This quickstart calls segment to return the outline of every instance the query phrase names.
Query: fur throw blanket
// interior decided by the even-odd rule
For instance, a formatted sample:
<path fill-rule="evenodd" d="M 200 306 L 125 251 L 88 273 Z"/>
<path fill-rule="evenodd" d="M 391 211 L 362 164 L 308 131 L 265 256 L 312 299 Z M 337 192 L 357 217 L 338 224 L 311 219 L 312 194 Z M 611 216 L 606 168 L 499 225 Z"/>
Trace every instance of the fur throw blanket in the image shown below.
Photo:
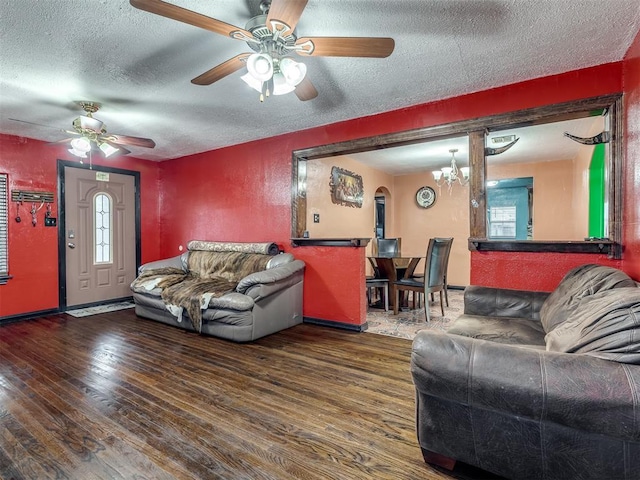
<path fill-rule="evenodd" d="M 237 252 L 224 252 L 194 251 L 189 253 L 187 265 L 188 271 L 176 268 L 168 268 L 151 269 L 140 274 L 132 284 L 132 288 L 140 290 L 151 290 L 157 287 L 161 289 L 161 297 L 169 309 L 181 322 L 182 312 L 185 308 L 196 332 L 202 332 L 202 310 L 206 309 L 211 298 L 217 298 L 234 290 L 241 279 L 252 273 L 264 270 L 272 256 L 268 255 Z"/>

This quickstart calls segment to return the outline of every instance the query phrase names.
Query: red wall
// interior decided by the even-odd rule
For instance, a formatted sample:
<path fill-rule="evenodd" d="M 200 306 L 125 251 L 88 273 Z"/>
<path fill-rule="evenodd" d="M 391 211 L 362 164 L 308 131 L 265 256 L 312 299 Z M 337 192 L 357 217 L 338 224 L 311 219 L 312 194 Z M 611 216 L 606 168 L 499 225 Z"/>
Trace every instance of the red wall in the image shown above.
<path fill-rule="evenodd" d="M 5 285 L 0 285 L 0 317 L 15 315 L 58 308 L 58 249 L 57 228 L 43 226 L 44 210 L 38 211 L 38 223 L 36 227 L 32 226 L 29 212 L 30 206 L 26 204 L 21 207 L 21 223 L 15 223 L 16 204 L 10 201 L 9 224 L 9 273 L 14 277 Z M 55 201 L 52 207 L 53 216 L 58 216 L 57 179 L 57 159 L 78 160 L 61 147 L 51 147 L 40 141 L 14 136 L 0 135 L 0 172 L 9 174 L 9 190 L 20 189 L 55 192 Z M 156 163 L 125 157 L 97 162 L 109 166 L 141 172 L 142 248 L 142 262 L 158 259 L 159 247 L 157 232 L 159 206 L 158 197 L 158 169 Z"/>
<path fill-rule="evenodd" d="M 463 96 L 229 147 L 156 164 L 127 158 L 105 164 L 142 171 L 142 262 L 179 254 L 179 246 L 192 239 L 247 241 L 274 241 L 307 262 L 304 311 L 306 316 L 360 325 L 365 322 L 366 308 L 364 297 L 364 251 L 358 248 L 291 247 L 289 241 L 291 225 L 291 152 L 297 149 L 451 122 L 549 104 L 623 91 L 623 72 L 628 116 L 626 154 L 627 165 L 625 227 L 626 253 L 623 262 L 614 262 L 597 255 L 472 253 L 471 282 L 478 284 L 546 290 L 552 290 L 567 269 L 584 262 L 595 262 L 620 266 L 639 280 L 640 234 L 639 220 L 640 164 L 638 38 L 624 61 L 538 79 Z M 27 223 L 16 226 L 15 222 L 10 225 L 10 269 L 15 278 L 0 288 L 0 316 L 31 312 L 57 307 L 57 248 L 56 229 L 34 228 Z M 0 171 L 9 173 L 11 188 L 56 190 L 56 159 L 70 157 L 63 148 L 58 151 L 35 141 L 0 134 Z"/>
<path fill-rule="evenodd" d="M 624 194 L 626 208 L 624 212 L 623 227 L 623 240 L 625 244 L 625 249 L 623 261 L 623 267 L 635 280 L 640 280 L 640 31 L 624 58 L 623 81 L 624 87 L 626 120 L 625 127 L 626 147 L 626 156 Z"/>
<path fill-rule="evenodd" d="M 366 306 L 362 300 L 364 289 L 363 252 L 356 248 L 340 248 L 290 247 L 291 154 L 293 150 L 358 138 L 434 125 L 622 91 L 622 62 L 587 69 L 543 78 L 449 99 L 221 149 L 161 163 L 161 172 L 163 204 L 161 254 L 167 256 L 179 253 L 178 247 L 193 238 L 246 241 L 257 240 L 274 240 L 307 262 L 308 273 L 305 277 L 304 315 L 359 325 L 365 322 Z M 551 290 L 570 267 L 587 262 L 611 263 L 605 257 L 577 255 L 474 253 L 472 257 L 472 283 Z M 548 266 L 551 262 L 555 268 L 550 272 Z"/>

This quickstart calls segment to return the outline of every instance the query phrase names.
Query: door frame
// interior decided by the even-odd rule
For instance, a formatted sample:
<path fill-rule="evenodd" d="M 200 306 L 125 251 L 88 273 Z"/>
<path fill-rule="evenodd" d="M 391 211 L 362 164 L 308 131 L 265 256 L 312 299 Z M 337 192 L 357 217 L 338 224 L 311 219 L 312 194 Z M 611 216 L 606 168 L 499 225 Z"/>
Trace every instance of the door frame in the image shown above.
<path fill-rule="evenodd" d="M 378 189 L 374 195 L 374 238 L 385 238 L 386 234 L 386 195 L 382 192 L 378 193 Z M 378 207 L 381 203 L 383 212 L 382 233 L 382 237 L 378 236 Z M 378 200 L 382 198 L 382 201 Z"/>
<path fill-rule="evenodd" d="M 67 303 L 66 280 L 67 273 L 66 270 L 66 250 L 65 178 L 64 169 L 68 167 L 110 173 L 125 175 L 129 175 L 134 177 L 134 192 L 135 204 L 134 208 L 135 222 L 135 242 L 136 272 L 141 264 L 141 215 L 140 192 L 140 172 L 113 167 L 81 164 L 76 161 L 61 160 L 57 159 L 57 184 L 58 206 L 58 271 L 59 293 L 59 310 L 66 311 Z"/>

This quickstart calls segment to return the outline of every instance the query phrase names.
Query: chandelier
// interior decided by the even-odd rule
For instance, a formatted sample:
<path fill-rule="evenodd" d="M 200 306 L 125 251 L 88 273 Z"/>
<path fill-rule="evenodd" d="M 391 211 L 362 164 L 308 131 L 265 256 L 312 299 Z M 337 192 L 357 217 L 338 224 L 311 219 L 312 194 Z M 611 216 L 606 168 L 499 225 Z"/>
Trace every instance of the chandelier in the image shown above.
<path fill-rule="evenodd" d="M 447 167 L 443 167 L 439 170 L 436 170 L 432 172 L 435 181 L 440 189 L 443 185 L 447 185 L 450 192 L 453 185 L 457 182 L 461 185 L 466 185 L 469 180 L 469 167 L 464 167 L 458 168 L 456 163 L 455 154 L 459 149 L 451 149 L 448 151 L 452 154 L 451 162 L 451 166 Z"/>

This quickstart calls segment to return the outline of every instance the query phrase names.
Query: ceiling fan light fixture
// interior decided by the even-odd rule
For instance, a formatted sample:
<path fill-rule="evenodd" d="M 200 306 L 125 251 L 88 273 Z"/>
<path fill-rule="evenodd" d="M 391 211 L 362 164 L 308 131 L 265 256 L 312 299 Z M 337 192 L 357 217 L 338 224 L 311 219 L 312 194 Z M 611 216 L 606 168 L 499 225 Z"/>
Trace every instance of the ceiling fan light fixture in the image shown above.
<path fill-rule="evenodd" d="M 271 56 L 265 53 L 253 53 L 247 60 L 247 71 L 256 79 L 263 82 L 268 80 L 272 77 L 274 69 L 273 68 L 273 60 Z"/>
<path fill-rule="evenodd" d="M 80 128 L 86 130 L 92 130 L 96 132 L 101 132 L 104 125 L 102 121 L 99 120 L 92 117 L 86 116 L 80 116 L 79 119 Z"/>
<path fill-rule="evenodd" d="M 276 72 L 273 76 L 273 95 L 282 95 L 290 93 L 295 90 L 295 85 L 289 83 L 286 78 L 284 74 L 280 72 Z"/>
<path fill-rule="evenodd" d="M 73 139 L 70 143 L 72 149 L 78 151 L 83 152 L 87 152 L 91 150 L 91 144 L 90 140 L 84 137 L 80 137 L 80 138 Z"/>
<path fill-rule="evenodd" d="M 69 149 L 68 148 L 68 152 L 72 153 L 71 154 L 80 158 L 87 158 L 87 156 L 85 152 L 84 151 L 80 151 L 73 148 Z"/>
<path fill-rule="evenodd" d="M 284 57 L 286 58 L 281 59 L 279 64 L 280 70 L 284 76 L 288 84 L 292 85 L 294 87 L 298 85 L 302 81 L 306 75 L 307 71 L 307 67 L 304 63 L 298 62 L 289 57 Z"/>
<path fill-rule="evenodd" d="M 120 151 L 121 150 L 105 142 L 101 142 L 99 145 L 100 150 L 102 151 L 105 157 L 108 157 Z"/>
<path fill-rule="evenodd" d="M 260 93 L 262 93 L 262 84 L 263 82 L 257 79 L 249 73 L 247 73 L 240 77 L 247 85 L 255 90 Z"/>

